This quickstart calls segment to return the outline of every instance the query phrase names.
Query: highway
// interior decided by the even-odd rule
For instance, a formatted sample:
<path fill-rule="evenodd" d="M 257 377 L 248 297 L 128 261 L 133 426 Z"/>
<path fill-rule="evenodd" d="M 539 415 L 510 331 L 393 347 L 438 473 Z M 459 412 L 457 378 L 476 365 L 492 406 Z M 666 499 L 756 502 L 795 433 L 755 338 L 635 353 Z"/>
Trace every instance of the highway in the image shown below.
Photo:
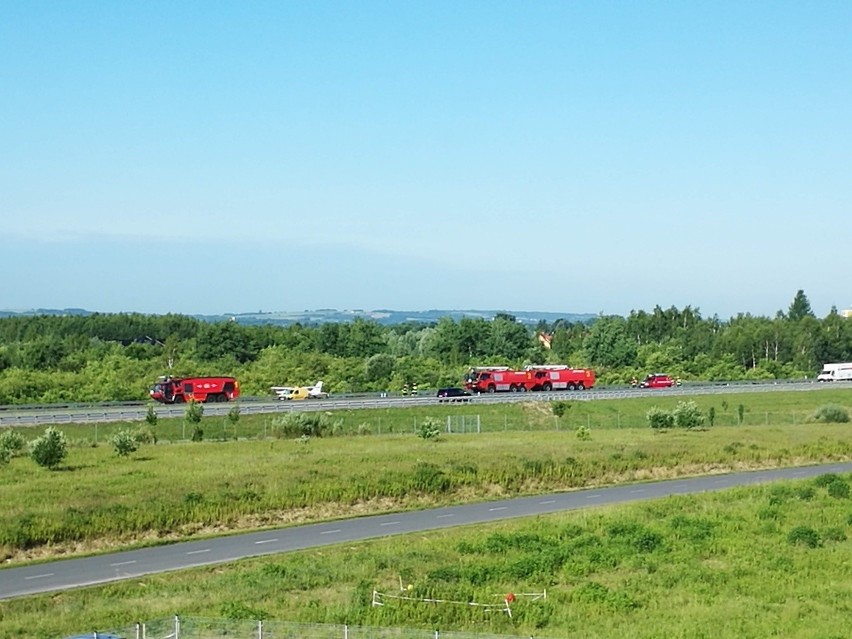
<path fill-rule="evenodd" d="M 655 482 L 638 483 L 518 498 L 412 512 L 387 514 L 197 540 L 135 550 L 0 569 L 0 600 L 88 586 L 166 572 L 235 561 L 248 558 L 396 535 L 456 527 L 607 505 L 623 504 L 669 496 L 707 492 L 786 479 L 804 479 L 827 473 L 852 473 L 852 462 L 821 465 L 715 475 Z"/>
<path fill-rule="evenodd" d="M 485 394 L 473 396 L 470 403 L 491 404 L 531 401 L 552 401 L 564 399 L 587 401 L 630 398 L 651 395 L 674 396 L 689 396 L 734 393 L 786 391 L 810 391 L 835 387 L 831 384 L 818 384 L 812 381 L 786 382 L 750 383 L 698 383 L 664 389 L 643 389 L 624 387 L 603 387 L 582 391 L 565 391 Z M 144 421 L 150 402 L 140 402 L 101 404 L 70 404 L 32 407 L 0 406 L 0 426 L 28 426 L 75 423 L 133 422 Z M 269 398 L 246 398 L 238 403 L 242 415 L 277 413 L 296 411 L 325 411 L 343 409 L 389 408 L 432 405 L 438 402 L 433 391 L 424 391 L 419 396 L 394 396 L 382 397 L 377 393 L 369 395 L 334 396 L 321 400 L 280 401 Z M 186 406 L 155 404 L 155 412 L 158 418 L 179 418 L 185 415 Z M 225 416 L 234 404 L 227 403 L 204 404 L 205 416 Z"/>

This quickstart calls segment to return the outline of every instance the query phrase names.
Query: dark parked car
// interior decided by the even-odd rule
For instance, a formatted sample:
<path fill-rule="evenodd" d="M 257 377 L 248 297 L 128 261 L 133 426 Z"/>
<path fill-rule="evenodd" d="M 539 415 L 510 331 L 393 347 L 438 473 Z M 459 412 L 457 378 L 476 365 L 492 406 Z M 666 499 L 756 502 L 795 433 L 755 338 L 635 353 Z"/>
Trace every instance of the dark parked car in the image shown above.
<path fill-rule="evenodd" d="M 442 388 L 437 391 L 438 402 L 465 402 L 471 400 L 471 393 L 465 389 L 454 387 L 447 388 Z"/>

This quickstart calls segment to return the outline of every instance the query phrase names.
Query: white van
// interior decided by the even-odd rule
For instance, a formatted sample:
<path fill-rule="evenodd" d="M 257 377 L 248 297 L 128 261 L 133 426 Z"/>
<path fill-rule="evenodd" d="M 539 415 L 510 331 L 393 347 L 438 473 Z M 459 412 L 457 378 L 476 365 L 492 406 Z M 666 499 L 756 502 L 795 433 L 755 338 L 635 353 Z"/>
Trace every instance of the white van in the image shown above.
<path fill-rule="evenodd" d="M 832 363 L 830 364 L 825 364 L 822 370 L 817 377 L 817 381 L 821 382 L 840 381 L 852 381 L 852 363 Z"/>

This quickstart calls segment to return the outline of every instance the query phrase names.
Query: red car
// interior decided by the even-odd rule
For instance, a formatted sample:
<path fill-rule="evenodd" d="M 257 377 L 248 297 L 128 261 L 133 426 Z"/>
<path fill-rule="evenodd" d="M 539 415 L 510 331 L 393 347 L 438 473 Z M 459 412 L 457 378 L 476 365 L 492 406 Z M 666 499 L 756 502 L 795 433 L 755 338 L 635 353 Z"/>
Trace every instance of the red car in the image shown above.
<path fill-rule="evenodd" d="M 676 382 L 666 374 L 649 374 L 643 381 L 639 383 L 639 388 L 668 388 L 674 386 Z"/>

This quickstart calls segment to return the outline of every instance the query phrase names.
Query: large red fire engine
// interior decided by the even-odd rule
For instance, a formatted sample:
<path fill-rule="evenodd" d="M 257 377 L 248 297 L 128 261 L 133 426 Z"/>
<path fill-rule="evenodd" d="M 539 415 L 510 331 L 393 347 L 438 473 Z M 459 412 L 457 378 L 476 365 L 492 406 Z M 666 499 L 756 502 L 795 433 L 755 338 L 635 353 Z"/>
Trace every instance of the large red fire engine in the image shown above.
<path fill-rule="evenodd" d="M 159 402 L 170 404 L 177 404 L 192 401 L 201 403 L 218 402 L 225 402 L 239 398 L 240 393 L 238 381 L 231 377 L 211 377 L 175 378 L 167 377 L 160 377 L 158 381 L 150 390 L 150 397 Z"/>
<path fill-rule="evenodd" d="M 593 388 L 596 379 L 594 371 L 590 369 L 576 369 L 563 365 L 544 365 L 540 366 L 530 366 L 520 371 L 513 370 L 507 367 L 479 367 L 471 368 L 465 380 L 465 389 L 477 393 L 541 391 L 564 390 L 581 390 Z"/>

